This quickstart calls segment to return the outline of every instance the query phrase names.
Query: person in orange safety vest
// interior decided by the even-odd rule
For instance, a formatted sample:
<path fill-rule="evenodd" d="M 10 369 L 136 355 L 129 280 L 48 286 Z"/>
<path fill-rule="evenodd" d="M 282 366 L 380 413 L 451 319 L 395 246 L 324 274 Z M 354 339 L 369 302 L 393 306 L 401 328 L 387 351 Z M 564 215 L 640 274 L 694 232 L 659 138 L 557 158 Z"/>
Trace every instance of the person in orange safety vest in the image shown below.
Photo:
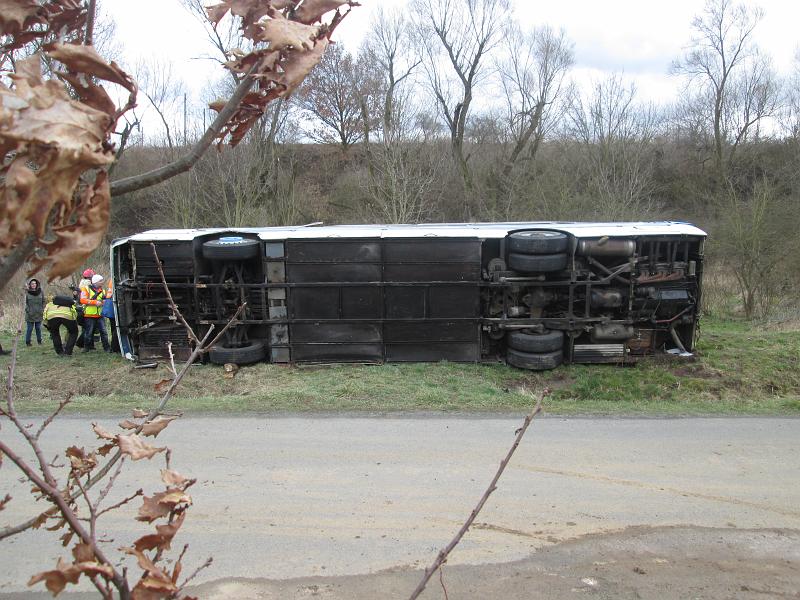
<path fill-rule="evenodd" d="M 95 328 L 99 333 L 103 347 L 106 352 L 110 352 L 110 347 L 103 317 L 101 313 L 105 298 L 105 292 L 103 288 L 103 283 L 104 279 L 99 273 L 92 276 L 90 286 L 81 290 L 80 300 L 80 304 L 84 306 L 84 345 L 83 352 L 87 352 L 91 350 L 92 340 Z"/>

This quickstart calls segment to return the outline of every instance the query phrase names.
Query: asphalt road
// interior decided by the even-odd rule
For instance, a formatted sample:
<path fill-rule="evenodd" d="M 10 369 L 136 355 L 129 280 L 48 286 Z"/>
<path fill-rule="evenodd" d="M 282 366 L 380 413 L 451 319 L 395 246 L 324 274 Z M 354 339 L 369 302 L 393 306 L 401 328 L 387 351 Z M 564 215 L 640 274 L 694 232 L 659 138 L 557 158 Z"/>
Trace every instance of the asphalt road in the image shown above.
<path fill-rule="evenodd" d="M 268 417 L 183 419 L 171 425 L 156 441 L 172 448 L 172 468 L 199 480 L 191 493 L 195 501 L 175 546 L 188 542 L 187 569 L 213 555 L 215 564 L 198 577 L 200 583 L 226 578 L 288 578 L 353 575 L 424 567 L 451 538 L 479 498 L 510 445 L 521 418 L 419 416 L 394 418 Z M 483 565 L 520 560 L 569 540 L 635 526 L 681 526 L 792 531 L 800 530 L 800 419 L 758 418 L 668 419 L 579 419 L 543 418 L 533 423 L 512 462 L 473 528 L 452 556 L 449 565 Z M 0 595 L 23 591 L 29 575 L 53 566 L 62 550 L 46 532 L 35 531 L 0 542 Z M 70 445 L 93 445 L 89 422 L 70 417 L 52 424 L 45 439 L 48 457 Z M 130 464 L 114 489 L 118 497 L 140 486 L 151 492 L 160 489 L 159 474 L 163 459 Z M 133 507 L 107 516 L 103 533 L 113 549 L 127 544 L 149 530 L 147 525 L 132 520 Z M 0 515 L 0 524 L 7 526 L 33 513 L 10 463 L 0 468 L 0 495 L 9 490 L 16 498 Z M 100 422 L 109 429 L 115 422 Z M 5 426 L 0 435 L 11 435 Z"/>

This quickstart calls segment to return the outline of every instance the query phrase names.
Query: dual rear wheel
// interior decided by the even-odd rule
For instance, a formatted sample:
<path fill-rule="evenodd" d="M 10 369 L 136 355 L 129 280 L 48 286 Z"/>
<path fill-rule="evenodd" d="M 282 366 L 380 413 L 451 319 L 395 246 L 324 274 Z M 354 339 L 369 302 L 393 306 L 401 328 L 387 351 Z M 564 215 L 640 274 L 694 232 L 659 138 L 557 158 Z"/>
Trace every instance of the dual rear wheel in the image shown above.
<path fill-rule="evenodd" d="M 566 234 L 557 231 L 537 230 L 515 232 L 508 235 L 507 242 L 509 251 L 508 258 L 508 267 L 514 270 L 525 273 L 548 273 L 566 270 L 568 263 L 568 238 Z"/>
<path fill-rule="evenodd" d="M 557 330 L 547 330 L 540 332 L 529 330 L 521 330 L 519 331 L 510 331 L 507 335 L 506 340 L 507 346 L 506 359 L 509 364 L 518 368 L 533 370 L 547 370 L 557 368 L 563 361 L 564 332 Z"/>

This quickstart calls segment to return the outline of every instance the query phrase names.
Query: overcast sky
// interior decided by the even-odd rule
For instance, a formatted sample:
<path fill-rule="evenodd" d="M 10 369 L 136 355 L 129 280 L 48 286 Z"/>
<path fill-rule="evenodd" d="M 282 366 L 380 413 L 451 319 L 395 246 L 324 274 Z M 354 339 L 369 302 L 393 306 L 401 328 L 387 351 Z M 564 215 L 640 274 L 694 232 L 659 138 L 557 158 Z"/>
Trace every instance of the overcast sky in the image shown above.
<path fill-rule="evenodd" d="M 667 73 L 671 61 L 680 55 L 692 37 L 691 19 L 703 9 L 703 0 L 552 0 L 548 2 L 528 0 L 511 0 L 515 7 L 515 17 L 523 27 L 545 24 L 564 28 L 575 47 L 574 78 L 584 82 L 599 79 L 613 72 L 622 72 L 635 81 L 642 99 L 669 102 L 679 91 L 678 82 Z M 130 66 L 140 58 L 156 57 L 173 62 L 174 72 L 185 81 L 192 93 L 195 102 L 199 102 L 199 92 L 208 80 L 220 75 L 222 67 L 202 58 L 212 53 L 201 24 L 183 8 L 180 0 L 105 0 L 103 6 L 116 21 L 117 39 L 122 48 L 122 61 Z M 761 0 L 751 3 L 764 8 L 765 16 L 756 31 L 756 40 L 763 50 L 771 55 L 779 73 L 789 73 L 799 42 L 797 28 L 800 23 L 800 0 Z M 354 10 L 337 30 L 333 38 L 354 51 L 358 48 L 376 5 L 406 5 L 405 0 L 362 0 L 362 6 Z"/>

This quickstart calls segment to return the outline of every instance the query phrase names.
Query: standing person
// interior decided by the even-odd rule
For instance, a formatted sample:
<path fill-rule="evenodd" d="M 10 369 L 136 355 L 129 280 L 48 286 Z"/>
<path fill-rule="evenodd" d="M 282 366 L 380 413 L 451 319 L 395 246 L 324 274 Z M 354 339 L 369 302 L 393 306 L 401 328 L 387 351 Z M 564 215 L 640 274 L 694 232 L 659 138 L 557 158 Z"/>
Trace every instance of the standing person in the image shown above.
<path fill-rule="evenodd" d="M 104 279 L 100 274 L 95 274 L 91 279 L 91 284 L 88 288 L 82 289 L 80 299 L 80 304 L 84 306 L 84 345 L 83 352 L 87 352 L 92 349 L 92 342 L 95 329 L 99 332 L 104 351 L 109 352 L 110 347 L 105 327 L 104 320 L 101 315 L 103 305 L 105 297 L 105 292 L 102 285 Z"/>
<path fill-rule="evenodd" d="M 49 331 L 56 355 L 71 356 L 78 336 L 78 327 L 76 321 L 77 313 L 74 303 L 70 303 L 70 297 L 56 297 L 46 305 L 44 312 L 44 319 L 45 325 Z M 68 334 L 66 347 L 62 346 L 62 341 L 60 332 L 61 325 L 66 328 Z"/>
<path fill-rule="evenodd" d="M 42 342 L 41 324 L 43 319 L 44 305 L 44 298 L 39 281 L 35 278 L 31 278 L 26 286 L 25 305 L 25 317 L 27 325 L 25 339 L 26 346 L 31 346 L 31 333 L 35 327 L 37 342 L 40 346 Z"/>
<path fill-rule="evenodd" d="M 82 276 L 77 288 L 73 288 L 73 294 L 75 299 L 77 314 L 77 323 L 80 328 L 80 333 L 76 345 L 80 348 L 84 348 L 85 331 L 84 306 L 80 302 L 80 296 L 84 289 L 88 290 L 91 285 L 91 278 L 95 273 L 90 267 L 83 271 Z M 94 350 L 94 339 L 92 339 L 88 347 Z"/>
<path fill-rule="evenodd" d="M 110 281 L 106 296 L 101 313 L 101 316 L 108 319 L 111 333 L 111 352 L 120 353 L 120 345 L 116 327 L 115 316 L 115 312 L 113 304 L 113 290 L 112 283 Z"/>

